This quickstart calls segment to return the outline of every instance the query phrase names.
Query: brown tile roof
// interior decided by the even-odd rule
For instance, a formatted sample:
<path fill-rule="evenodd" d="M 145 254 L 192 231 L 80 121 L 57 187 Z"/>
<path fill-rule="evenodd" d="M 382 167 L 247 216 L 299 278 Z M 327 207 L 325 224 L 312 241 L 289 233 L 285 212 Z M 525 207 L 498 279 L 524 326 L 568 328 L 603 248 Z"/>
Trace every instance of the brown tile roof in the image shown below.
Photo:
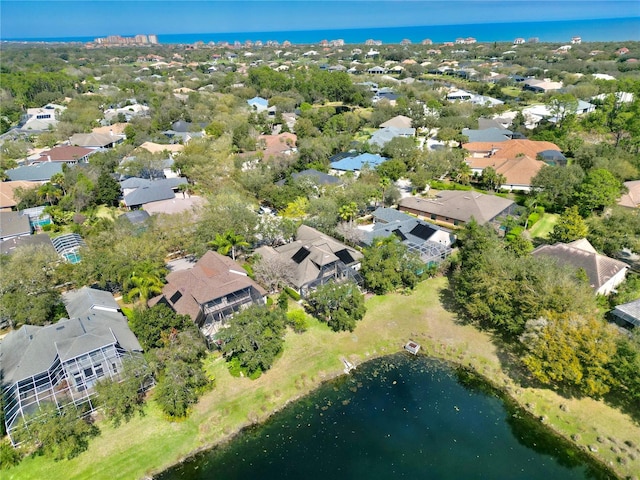
<path fill-rule="evenodd" d="M 531 179 L 545 166 L 545 162 L 527 156 L 523 156 L 512 159 L 506 159 L 493 157 L 475 158 L 471 157 L 466 159 L 467 164 L 472 168 L 485 168 L 490 167 L 494 168 L 496 172 L 505 176 L 505 185 L 531 185 Z"/>
<path fill-rule="evenodd" d="M 78 146 L 61 146 L 59 147 L 55 147 L 47 151 L 42 152 L 40 155 L 40 161 L 49 161 L 49 156 L 51 161 L 77 161 L 93 152 L 93 150 Z"/>
<path fill-rule="evenodd" d="M 495 151 L 492 157 L 513 159 L 519 156 L 525 155 L 535 159 L 538 153 L 547 150 L 561 151 L 559 147 L 552 142 L 542 141 L 535 141 L 524 139 L 514 139 L 501 142 L 473 142 L 462 144 L 463 148 L 472 153 L 481 153 Z"/>
<path fill-rule="evenodd" d="M 258 140 L 265 142 L 264 157 L 267 158 L 271 156 L 276 156 L 292 150 L 296 146 L 297 136 L 292 133 L 285 132 L 277 135 L 261 135 Z"/>
<path fill-rule="evenodd" d="M 189 315 L 195 322 L 200 312 L 200 305 L 244 289 L 248 287 L 252 287 L 264 296 L 267 292 L 259 285 L 250 278 L 239 264 L 231 259 L 209 250 L 204 256 L 200 258 L 193 268 L 171 273 L 166 277 L 167 283 L 163 289 L 163 295 L 165 299 L 174 309 L 177 313 Z M 174 301 L 171 300 L 176 292 L 180 292 L 180 298 Z"/>
<path fill-rule="evenodd" d="M 498 196 L 469 191 L 441 191 L 433 198 L 406 197 L 399 202 L 400 210 L 409 209 L 419 212 L 424 216 L 432 214 L 468 223 L 473 217 L 479 224 L 484 224 L 492 220 L 497 216 L 514 205 L 513 201 Z"/>
<path fill-rule="evenodd" d="M 6 182 L 0 182 L 0 209 L 10 208 L 17 205 L 17 201 L 15 200 L 14 193 L 17 188 L 30 189 L 41 185 L 41 182 L 21 181 L 8 181 Z"/>
<path fill-rule="evenodd" d="M 623 194 L 618 202 L 618 206 L 619 205 L 626 207 L 635 208 L 640 207 L 640 180 L 633 181 L 624 182 L 624 186 L 628 188 L 628 193 Z"/>
<path fill-rule="evenodd" d="M 626 263 L 597 253 L 593 246 L 585 239 L 581 239 L 570 243 L 557 243 L 553 245 L 543 245 L 535 249 L 531 254 L 535 256 L 546 256 L 554 259 L 562 265 L 568 265 L 578 269 L 583 269 L 587 274 L 591 287 L 597 292 L 602 287 L 614 276 L 620 271 L 629 267 Z"/>

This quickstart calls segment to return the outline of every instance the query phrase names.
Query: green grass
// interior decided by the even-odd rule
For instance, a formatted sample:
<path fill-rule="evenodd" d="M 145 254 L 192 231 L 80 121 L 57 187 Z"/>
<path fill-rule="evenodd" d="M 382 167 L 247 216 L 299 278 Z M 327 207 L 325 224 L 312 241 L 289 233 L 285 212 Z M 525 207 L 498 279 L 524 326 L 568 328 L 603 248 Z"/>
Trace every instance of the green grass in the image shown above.
<path fill-rule="evenodd" d="M 421 283 L 411 295 L 396 294 L 372 297 L 367 300 L 367 314 L 353 332 L 332 332 L 327 325 L 310 318 L 307 332 L 301 334 L 287 333 L 284 350 L 272 368 L 256 380 L 232 377 L 219 353 L 212 353 L 205 362 L 206 375 L 215 379 L 215 388 L 204 395 L 185 421 L 173 423 L 167 421 L 152 401 L 148 402 L 145 415 L 115 429 L 103 422 L 98 422 L 103 434 L 90 442 L 89 450 L 70 461 L 54 462 L 43 457 L 27 458 L 19 466 L 2 473 L 3 480 L 52 478 L 106 480 L 142 478 L 164 469 L 177 462 L 194 450 L 222 442 L 243 427 L 263 420 L 290 401 L 310 392 L 322 382 L 343 373 L 342 356 L 356 365 L 375 356 L 398 352 L 410 338 L 420 343 L 426 354 L 473 366 L 495 384 L 507 390 L 520 404 L 532 403 L 534 412 L 547 415 L 553 427 L 568 436 L 586 425 L 593 426 L 598 435 L 618 438 L 622 441 L 640 437 L 640 426 L 634 425 L 628 417 L 601 402 L 588 399 L 570 399 L 568 414 L 559 409 L 557 405 L 569 402 L 551 390 L 519 387 L 503 370 L 497 347 L 488 334 L 456 321 L 453 315 L 442 307 L 440 296 L 447 283 L 446 278 L 436 278 Z M 629 460 L 623 473 L 640 472 L 640 454 L 637 460 Z M 616 456 L 608 449 L 600 448 L 603 458 L 615 462 Z"/>
<path fill-rule="evenodd" d="M 559 216 L 556 214 L 545 213 L 540 220 L 533 225 L 529 230 L 532 238 L 546 239 L 553 229 L 558 220 Z"/>
<path fill-rule="evenodd" d="M 512 97 L 515 98 L 520 96 L 522 92 L 523 91 L 519 88 L 511 86 L 507 87 L 505 87 L 501 88 L 501 92 L 506 96 Z"/>

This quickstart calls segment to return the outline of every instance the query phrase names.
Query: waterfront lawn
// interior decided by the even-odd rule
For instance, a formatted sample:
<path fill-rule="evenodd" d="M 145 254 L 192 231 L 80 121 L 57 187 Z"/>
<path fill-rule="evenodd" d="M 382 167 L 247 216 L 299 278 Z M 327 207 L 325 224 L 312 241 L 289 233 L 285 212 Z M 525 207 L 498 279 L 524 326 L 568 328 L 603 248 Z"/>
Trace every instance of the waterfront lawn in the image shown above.
<path fill-rule="evenodd" d="M 165 469 L 198 448 L 218 443 L 230 437 L 242 427 L 264 420 L 274 411 L 312 390 L 321 382 L 343 372 L 342 356 L 356 365 L 375 356 L 398 352 L 409 338 L 419 342 L 426 354 L 472 366 L 499 387 L 505 389 L 522 405 L 529 403 L 531 411 L 537 415 L 545 415 L 551 425 L 567 437 L 576 432 L 583 432 L 577 443 L 583 446 L 592 445 L 596 437 L 616 439 L 618 447 L 625 440 L 640 438 L 640 426 L 634 425 L 629 417 L 603 403 L 588 399 L 566 399 L 549 389 L 522 388 L 506 375 L 505 354 L 489 335 L 456 320 L 453 314 L 443 308 L 440 297 L 447 284 L 447 278 L 436 278 L 421 283 L 411 295 L 394 294 L 367 299 L 368 312 L 353 332 L 334 333 L 323 323 L 310 318 L 308 330 L 304 334 L 287 333 L 284 350 L 271 369 L 256 380 L 232 377 L 219 353 L 207 359 L 206 372 L 215 377 L 215 389 L 204 395 L 187 420 L 175 423 L 167 422 L 153 402 L 149 402 L 145 417 L 135 419 L 116 430 L 100 421 L 101 436 L 91 441 L 88 450 L 72 461 L 53 462 L 43 457 L 25 459 L 19 466 L 6 472 L 3 479 L 33 479 L 50 478 L 111 480 L 141 478 Z M 635 459 L 625 456 L 626 465 L 618 468 L 626 474 L 640 470 L 640 455 L 635 453 Z M 618 455 L 605 445 L 598 444 L 601 458 L 616 463 Z M 569 405 L 566 413 L 560 405 Z"/>

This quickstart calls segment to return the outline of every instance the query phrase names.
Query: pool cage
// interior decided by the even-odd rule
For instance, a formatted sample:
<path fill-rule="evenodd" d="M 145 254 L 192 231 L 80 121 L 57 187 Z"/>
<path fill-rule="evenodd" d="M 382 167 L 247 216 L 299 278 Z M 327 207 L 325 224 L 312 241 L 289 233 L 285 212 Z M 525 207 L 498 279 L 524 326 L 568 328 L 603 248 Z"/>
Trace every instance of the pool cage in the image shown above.
<path fill-rule="evenodd" d="M 57 253 L 67 261 L 73 264 L 79 263 L 80 261 L 79 249 L 85 245 L 84 240 L 77 234 L 74 233 L 68 234 L 61 235 L 52 239 L 52 243 Z"/>
<path fill-rule="evenodd" d="M 42 407 L 52 405 L 59 410 L 63 408 L 74 407 L 86 413 L 93 412 L 98 406 L 95 402 L 95 384 L 100 380 L 107 379 L 120 380 L 125 358 L 140 354 L 127 352 L 116 342 L 96 348 L 92 351 L 75 357 L 61 360 L 59 352 L 52 365 L 46 370 L 6 386 L 3 390 L 6 430 L 13 445 L 17 445 L 14 435 L 22 428 L 28 428 L 29 423 L 36 418 Z M 142 391 L 151 385 L 141 384 Z"/>

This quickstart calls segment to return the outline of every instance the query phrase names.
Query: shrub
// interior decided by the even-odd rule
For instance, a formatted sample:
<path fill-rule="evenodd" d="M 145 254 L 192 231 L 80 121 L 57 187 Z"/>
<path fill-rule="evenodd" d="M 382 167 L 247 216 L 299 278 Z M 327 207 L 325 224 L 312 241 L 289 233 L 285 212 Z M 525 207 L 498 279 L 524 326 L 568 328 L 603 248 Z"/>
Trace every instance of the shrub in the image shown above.
<path fill-rule="evenodd" d="M 302 333 L 306 331 L 308 327 L 307 321 L 307 317 L 304 311 L 299 309 L 297 309 L 288 312 L 286 316 L 286 321 L 287 325 L 291 327 L 297 333 Z"/>
<path fill-rule="evenodd" d="M 273 298 L 269 297 L 267 297 L 266 303 L 267 307 L 271 307 L 273 304 L 274 303 Z"/>
<path fill-rule="evenodd" d="M 528 224 L 529 228 L 533 226 L 534 224 L 540 220 L 541 216 L 539 213 L 535 212 L 534 212 L 530 214 L 528 218 Z"/>
<path fill-rule="evenodd" d="M 298 301 L 302 298 L 301 297 L 300 294 L 293 289 L 289 287 L 285 287 L 284 290 L 293 300 Z"/>
<path fill-rule="evenodd" d="M 0 469 L 8 469 L 14 466 L 19 464 L 21 460 L 21 456 L 18 450 L 16 450 L 7 440 L 3 440 L 5 441 L 0 442 Z"/>

